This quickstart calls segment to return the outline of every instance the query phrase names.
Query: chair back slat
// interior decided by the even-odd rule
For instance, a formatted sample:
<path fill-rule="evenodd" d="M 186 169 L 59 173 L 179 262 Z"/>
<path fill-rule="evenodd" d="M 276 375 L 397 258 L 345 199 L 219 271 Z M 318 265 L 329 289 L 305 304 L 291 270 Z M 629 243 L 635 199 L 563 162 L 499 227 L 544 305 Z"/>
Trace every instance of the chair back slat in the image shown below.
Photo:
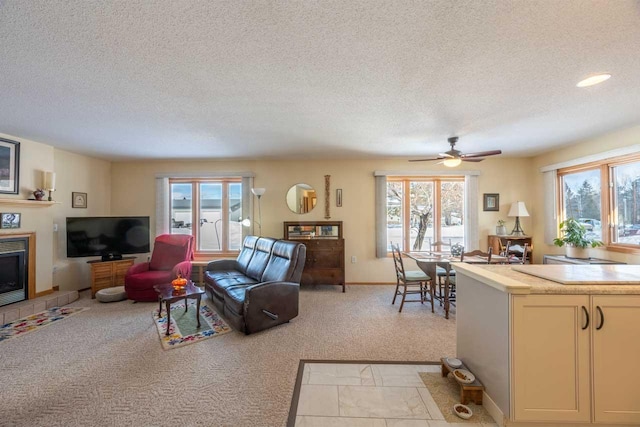
<path fill-rule="evenodd" d="M 396 272 L 398 280 L 405 281 L 405 272 L 402 258 L 399 246 L 400 245 L 391 243 L 391 245 Z"/>
<path fill-rule="evenodd" d="M 491 261 L 492 252 L 493 248 L 489 247 L 487 252 L 479 251 L 481 250 L 476 250 L 468 252 L 463 251 L 461 257 L 461 261 L 464 262 L 464 258 L 467 257 L 481 257 L 486 258 L 486 262 L 488 265 Z"/>

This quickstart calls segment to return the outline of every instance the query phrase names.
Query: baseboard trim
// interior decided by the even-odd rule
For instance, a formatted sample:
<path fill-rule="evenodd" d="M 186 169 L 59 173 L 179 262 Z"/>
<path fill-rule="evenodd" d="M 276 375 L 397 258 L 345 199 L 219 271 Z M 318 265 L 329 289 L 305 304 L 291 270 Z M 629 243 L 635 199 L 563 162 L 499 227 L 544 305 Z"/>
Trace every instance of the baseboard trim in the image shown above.
<path fill-rule="evenodd" d="M 483 405 L 487 411 L 493 418 L 496 422 L 499 427 L 504 427 L 506 424 L 506 420 L 501 410 L 486 392 L 483 392 Z"/>
<path fill-rule="evenodd" d="M 396 285 L 396 283 L 395 282 L 391 283 L 393 282 L 346 282 L 345 284 L 350 286 L 355 285 L 355 286 L 360 285 Z"/>
<path fill-rule="evenodd" d="M 33 298 L 37 298 L 51 294 L 58 289 L 51 289 L 47 290 L 39 292 L 36 293 Z M 31 299 L 33 299 L 32 298 L 28 298 Z"/>

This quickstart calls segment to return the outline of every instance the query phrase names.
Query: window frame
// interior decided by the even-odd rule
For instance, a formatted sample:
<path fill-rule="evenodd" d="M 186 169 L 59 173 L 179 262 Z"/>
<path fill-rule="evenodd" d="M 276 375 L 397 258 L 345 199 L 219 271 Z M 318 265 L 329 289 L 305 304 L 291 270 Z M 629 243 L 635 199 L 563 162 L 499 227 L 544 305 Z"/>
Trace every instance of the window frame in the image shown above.
<path fill-rule="evenodd" d="M 601 183 L 601 201 L 600 209 L 602 229 L 602 240 L 605 250 L 630 254 L 640 254 L 640 246 L 616 242 L 614 240 L 615 235 L 618 231 L 618 208 L 615 204 L 615 195 L 616 191 L 613 173 L 613 168 L 623 165 L 633 163 L 640 163 L 640 153 L 634 154 L 614 157 L 573 166 L 557 169 L 557 176 L 556 185 L 557 191 L 557 220 L 556 229 L 565 218 L 564 205 L 564 196 L 563 177 L 570 174 L 582 172 L 590 170 L 599 170 Z"/>
<path fill-rule="evenodd" d="M 229 249 L 229 231 L 228 227 L 229 221 L 229 184 L 236 183 L 242 184 L 242 177 L 213 177 L 211 178 L 169 178 L 169 202 L 168 206 L 169 218 L 171 218 L 172 200 L 172 184 L 180 183 L 192 185 L 192 189 L 191 224 L 192 222 L 191 234 L 194 238 L 194 255 L 195 259 L 202 258 L 237 256 L 241 249 L 235 250 Z M 221 199 L 222 199 L 221 210 L 221 245 L 222 249 L 220 251 L 204 250 L 199 250 L 200 232 L 201 228 L 195 226 L 199 223 L 200 203 L 200 184 L 221 184 L 222 188 Z M 239 243 L 241 248 L 242 242 Z"/>
<path fill-rule="evenodd" d="M 441 202 L 442 182 L 459 182 L 463 184 L 463 192 L 466 192 L 464 175 L 436 175 L 432 176 L 387 176 L 387 185 L 391 182 L 400 182 L 402 185 L 402 220 L 403 234 L 401 251 L 414 251 L 411 249 L 411 239 L 410 232 L 405 232 L 410 229 L 411 214 L 410 209 L 410 197 L 404 197 L 410 194 L 410 186 L 411 182 L 429 182 L 433 184 L 433 214 L 434 242 L 442 241 L 442 231 L 441 227 L 442 207 Z M 463 196 L 463 203 L 467 204 L 466 193 Z M 430 248 L 425 249 L 417 252 L 428 252 Z M 463 236 L 463 241 L 466 241 L 466 236 Z M 387 258 L 393 255 L 388 253 Z M 463 205 L 463 216 L 465 210 Z"/>

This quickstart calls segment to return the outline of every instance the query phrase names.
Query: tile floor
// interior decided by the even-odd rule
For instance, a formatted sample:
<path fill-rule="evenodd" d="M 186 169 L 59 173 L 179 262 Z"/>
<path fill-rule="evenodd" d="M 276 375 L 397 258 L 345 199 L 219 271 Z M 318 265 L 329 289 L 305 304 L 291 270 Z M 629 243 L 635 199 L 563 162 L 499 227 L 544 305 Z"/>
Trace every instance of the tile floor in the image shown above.
<path fill-rule="evenodd" d="M 420 378 L 418 372 L 440 372 L 440 365 L 381 364 L 305 363 L 296 417 L 295 427 L 496 427 L 496 424 L 483 424 L 466 422 L 454 423 L 447 422 Z"/>

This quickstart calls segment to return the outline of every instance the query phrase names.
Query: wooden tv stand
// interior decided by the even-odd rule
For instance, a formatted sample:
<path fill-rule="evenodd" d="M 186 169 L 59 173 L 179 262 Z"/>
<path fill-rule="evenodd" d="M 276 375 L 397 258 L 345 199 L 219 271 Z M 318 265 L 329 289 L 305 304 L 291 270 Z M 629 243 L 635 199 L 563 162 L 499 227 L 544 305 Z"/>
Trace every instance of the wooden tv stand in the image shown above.
<path fill-rule="evenodd" d="M 106 261 L 98 260 L 86 261 L 91 267 L 91 297 L 94 298 L 97 291 L 101 289 L 124 285 L 124 278 L 127 271 L 134 263 L 136 257 L 130 256 L 132 257 L 124 257 L 120 260 Z"/>

